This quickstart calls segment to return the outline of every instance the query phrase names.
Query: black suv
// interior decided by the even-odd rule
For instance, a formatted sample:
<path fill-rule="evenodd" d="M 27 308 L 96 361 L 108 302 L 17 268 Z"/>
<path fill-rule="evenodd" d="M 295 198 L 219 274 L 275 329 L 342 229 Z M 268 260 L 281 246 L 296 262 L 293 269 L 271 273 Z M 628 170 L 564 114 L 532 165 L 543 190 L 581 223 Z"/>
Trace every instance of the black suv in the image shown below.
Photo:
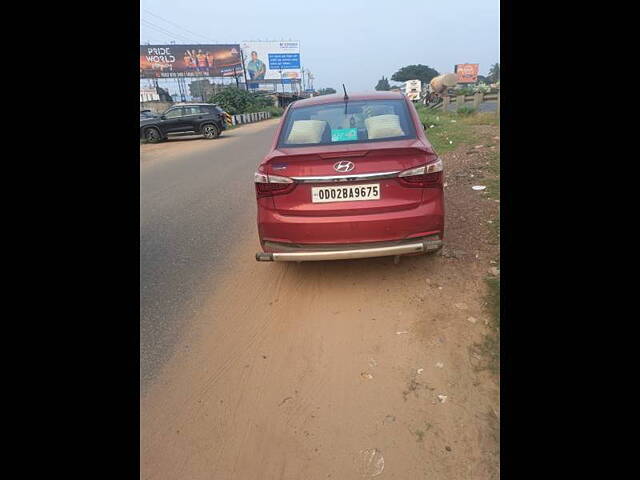
<path fill-rule="evenodd" d="M 153 118 L 140 119 L 140 136 L 152 143 L 167 139 L 168 134 L 193 132 L 197 134 L 201 134 L 208 139 L 217 138 L 230 122 L 230 116 L 215 104 L 190 104 L 174 105 L 168 109 L 160 116 Z"/>

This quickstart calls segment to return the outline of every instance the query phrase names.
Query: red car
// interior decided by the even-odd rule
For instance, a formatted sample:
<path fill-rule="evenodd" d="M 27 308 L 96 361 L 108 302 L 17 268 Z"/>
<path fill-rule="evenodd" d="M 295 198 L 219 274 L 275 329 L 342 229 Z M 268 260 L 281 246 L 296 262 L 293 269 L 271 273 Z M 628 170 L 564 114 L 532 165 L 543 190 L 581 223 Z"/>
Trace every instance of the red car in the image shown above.
<path fill-rule="evenodd" d="M 424 134 L 424 128 L 412 103 L 400 93 L 378 92 L 351 96 L 327 95 L 297 101 L 289 105 L 279 126 L 269 153 L 260 164 L 255 174 L 258 232 L 263 251 L 256 254 L 257 261 L 301 261 L 328 260 L 425 253 L 439 250 L 442 246 L 444 225 L 443 164 Z"/>

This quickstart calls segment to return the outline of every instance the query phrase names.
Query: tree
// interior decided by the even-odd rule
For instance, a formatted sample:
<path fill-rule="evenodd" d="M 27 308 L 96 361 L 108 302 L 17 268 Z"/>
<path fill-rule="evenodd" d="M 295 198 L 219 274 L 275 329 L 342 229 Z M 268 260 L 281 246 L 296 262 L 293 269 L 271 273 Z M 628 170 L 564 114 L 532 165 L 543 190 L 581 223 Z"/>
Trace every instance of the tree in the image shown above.
<path fill-rule="evenodd" d="M 391 87 L 388 80 L 383 76 L 378 82 L 376 86 L 375 85 L 375 90 L 382 91 L 387 91 L 391 89 Z"/>
<path fill-rule="evenodd" d="M 322 88 L 324 89 L 319 89 L 317 93 L 319 94 L 317 95 L 322 95 L 333 94 L 337 93 L 335 89 L 331 88 Z"/>
<path fill-rule="evenodd" d="M 500 64 L 498 63 L 494 63 L 496 64 L 493 64 L 489 71 L 489 76 L 488 74 L 487 80 L 492 83 L 495 83 L 500 81 Z"/>
<path fill-rule="evenodd" d="M 438 71 L 426 65 L 419 64 L 417 65 L 411 65 L 403 67 L 391 76 L 391 80 L 398 82 L 404 82 L 415 79 L 421 80 L 424 83 L 428 83 L 435 77 L 439 75 Z"/>

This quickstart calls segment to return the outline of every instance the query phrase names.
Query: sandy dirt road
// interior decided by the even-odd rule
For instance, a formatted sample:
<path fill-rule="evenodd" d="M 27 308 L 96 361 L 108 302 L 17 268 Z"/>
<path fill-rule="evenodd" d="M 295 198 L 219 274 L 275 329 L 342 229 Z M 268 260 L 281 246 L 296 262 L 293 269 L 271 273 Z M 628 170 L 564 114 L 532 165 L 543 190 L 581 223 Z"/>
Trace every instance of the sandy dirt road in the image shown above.
<path fill-rule="evenodd" d="M 480 360 L 471 348 L 485 333 L 484 278 L 497 252 L 485 223 L 497 212 L 497 203 L 471 190 L 463 172 L 484 166 L 483 155 L 465 155 L 463 149 L 444 156 L 447 182 L 447 249 L 450 255 L 404 257 L 397 266 L 391 258 L 294 264 L 258 263 L 252 258 L 258 246 L 253 222 L 237 228 L 248 235 L 229 252 L 230 264 L 215 280 L 197 312 L 184 321 L 179 341 L 141 396 L 141 479 L 354 479 L 358 478 L 421 479 L 498 479 L 498 382 L 489 372 L 476 368 Z M 249 212 L 254 198 L 246 198 Z"/>

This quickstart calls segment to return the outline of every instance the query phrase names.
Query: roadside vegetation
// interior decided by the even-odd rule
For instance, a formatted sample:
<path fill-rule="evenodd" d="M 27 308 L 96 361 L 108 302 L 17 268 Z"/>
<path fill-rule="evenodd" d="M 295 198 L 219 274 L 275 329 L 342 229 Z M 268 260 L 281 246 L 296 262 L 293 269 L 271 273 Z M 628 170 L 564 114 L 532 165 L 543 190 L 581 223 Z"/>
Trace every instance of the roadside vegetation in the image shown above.
<path fill-rule="evenodd" d="M 236 87 L 230 86 L 219 91 L 210 97 L 209 102 L 217 104 L 224 110 L 231 115 L 248 113 L 253 113 L 265 111 L 270 112 L 272 116 L 281 116 L 284 110 L 274 104 L 273 99 L 269 96 L 256 94 Z"/>
<path fill-rule="evenodd" d="M 498 376 L 500 367 L 500 254 L 494 260 L 498 275 L 488 275 L 485 280 L 488 290 L 485 300 L 485 308 L 489 317 L 488 332 L 484 337 L 483 342 L 476 346 L 480 352 L 486 359 L 486 368 L 494 374 Z M 500 152 L 495 152 L 490 156 L 488 170 L 489 175 L 484 182 L 487 186 L 487 195 L 490 199 L 500 201 Z M 499 214 L 492 219 L 491 228 L 491 242 L 500 243 L 500 217 Z"/>
<path fill-rule="evenodd" d="M 485 133 L 479 126 L 499 126 L 499 119 L 494 112 L 477 112 L 467 106 L 464 111 L 446 112 L 430 109 L 421 104 L 416 107 L 422 122 L 426 125 L 426 132 L 429 140 L 438 154 L 443 154 L 452 151 L 461 145 L 465 145 L 472 149 L 477 143 L 487 147 L 498 146 L 499 140 L 494 139 L 494 135 Z M 488 317 L 487 332 L 480 343 L 473 345 L 472 350 L 484 360 L 477 367 L 478 369 L 490 371 L 494 375 L 499 376 L 500 360 L 500 259 L 499 255 L 491 261 L 496 274 L 488 273 L 485 279 L 487 290 L 484 300 L 484 308 Z M 498 149 L 489 153 L 487 166 L 483 180 L 486 190 L 487 198 L 500 202 L 500 154 Z M 490 242 L 498 245 L 500 241 L 500 220 L 499 214 L 487 224 L 490 231 Z"/>
<path fill-rule="evenodd" d="M 446 112 L 430 109 L 423 105 L 419 104 L 416 107 L 422 123 L 426 125 L 426 132 L 430 142 L 438 153 L 445 153 L 454 149 L 463 144 L 470 144 L 486 139 L 484 139 L 474 132 L 473 126 L 482 125 L 490 125 L 499 126 L 499 120 L 494 112 L 478 112 L 465 110 L 461 112 Z M 461 107 L 461 109 L 470 107 Z"/>

